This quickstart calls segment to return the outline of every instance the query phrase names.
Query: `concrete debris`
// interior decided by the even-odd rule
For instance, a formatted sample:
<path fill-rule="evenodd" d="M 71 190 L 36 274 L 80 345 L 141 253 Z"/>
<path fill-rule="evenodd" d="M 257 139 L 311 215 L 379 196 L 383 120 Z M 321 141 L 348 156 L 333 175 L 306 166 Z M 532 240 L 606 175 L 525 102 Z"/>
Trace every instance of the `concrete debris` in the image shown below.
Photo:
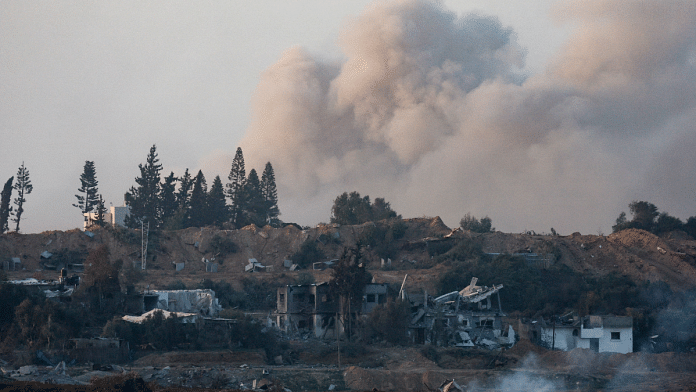
<path fill-rule="evenodd" d="M 55 290 L 44 290 L 44 291 L 46 298 L 52 298 L 69 297 L 73 295 L 74 289 L 73 287 L 69 287 L 62 290 L 59 289 Z"/>
<path fill-rule="evenodd" d="M 456 392 L 458 391 L 463 392 L 465 391 L 463 387 L 462 387 L 457 383 L 453 380 L 446 380 L 440 387 L 438 390 L 442 392 Z"/>
<path fill-rule="evenodd" d="M 54 372 L 57 374 L 61 374 L 65 375 L 66 373 L 66 368 L 65 361 L 61 361 L 54 369 Z"/>
<path fill-rule="evenodd" d="M 325 270 L 331 268 L 333 268 L 334 264 L 339 260 L 335 259 L 337 260 L 333 260 L 321 262 L 314 262 L 312 266 L 313 270 Z"/>
<path fill-rule="evenodd" d="M 272 268 L 269 266 L 265 266 L 263 265 L 254 258 L 250 258 L 252 259 L 249 259 L 249 264 L 245 266 L 245 272 L 261 272 L 270 270 Z"/>
<path fill-rule="evenodd" d="M 26 365 L 28 366 L 23 366 L 19 368 L 19 374 L 25 376 L 23 375 L 28 375 L 36 373 L 38 369 L 37 366 L 33 365 Z"/>
<path fill-rule="evenodd" d="M 40 256 L 43 259 L 48 259 L 52 257 L 52 253 L 48 252 L 49 251 L 45 251 L 41 253 Z"/>
<path fill-rule="evenodd" d="M 178 320 L 182 323 L 194 323 L 201 316 L 197 313 L 170 312 L 165 310 L 159 309 L 154 309 L 139 316 L 131 316 L 127 315 L 122 317 L 123 320 L 134 323 L 141 324 L 149 318 L 154 316 L 157 311 L 162 312 L 164 319 L 167 319 L 176 316 Z"/>

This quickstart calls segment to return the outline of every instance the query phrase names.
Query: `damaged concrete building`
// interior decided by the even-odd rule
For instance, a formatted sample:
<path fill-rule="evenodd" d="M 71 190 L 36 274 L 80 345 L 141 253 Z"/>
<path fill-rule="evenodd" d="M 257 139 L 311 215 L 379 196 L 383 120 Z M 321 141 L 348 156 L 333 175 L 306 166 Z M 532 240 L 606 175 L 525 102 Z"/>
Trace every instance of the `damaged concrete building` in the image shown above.
<path fill-rule="evenodd" d="M 413 343 L 420 344 L 428 343 L 440 346 L 472 347 L 477 346 L 490 349 L 506 346 L 511 346 L 516 342 L 514 330 L 511 325 L 504 325 L 503 320 L 504 314 L 501 307 L 499 293 L 504 285 L 495 285 L 491 287 L 476 285 L 478 279 L 474 277 L 469 285 L 460 291 L 456 291 L 434 298 L 425 293 L 421 295 L 403 295 L 411 303 L 413 314 L 410 327 L 410 333 Z M 497 299 L 497 307 L 493 306 L 491 298 L 494 294 Z"/>
<path fill-rule="evenodd" d="M 171 312 L 197 313 L 203 316 L 215 317 L 222 308 L 220 306 L 213 290 L 207 289 L 200 289 L 196 290 L 160 290 L 152 291 L 149 293 L 158 296 L 156 308 L 170 311 Z"/>
<path fill-rule="evenodd" d="M 287 333 L 298 332 L 311 332 L 318 338 L 335 338 L 335 321 L 336 315 L 339 311 L 339 300 L 330 291 L 328 283 L 324 283 L 304 285 L 289 285 L 278 288 L 277 293 L 277 301 L 276 322 L 279 329 Z M 368 314 L 375 306 L 386 302 L 387 296 L 387 284 L 370 283 L 365 286 L 363 297 L 351 302 L 351 307 L 356 314 Z M 339 334 L 344 330 L 339 324 Z"/>
<path fill-rule="evenodd" d="M 569 313 L 560 317 L 553 317 L 547 320 L 541 318 L 530 323 L 530 340 L 549 349 L 568 351 L 578 348 L 590 349 L 596 352 L 625 353 L 633 352 L 633 318 L 626 316 L 592 316 L 578 317 L 577 313 Z"/>

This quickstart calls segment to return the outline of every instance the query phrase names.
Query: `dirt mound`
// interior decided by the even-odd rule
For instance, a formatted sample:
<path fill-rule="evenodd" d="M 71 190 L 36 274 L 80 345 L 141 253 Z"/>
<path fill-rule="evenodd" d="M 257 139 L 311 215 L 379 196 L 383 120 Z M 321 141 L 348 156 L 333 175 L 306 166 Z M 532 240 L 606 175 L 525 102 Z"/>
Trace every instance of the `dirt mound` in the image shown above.
<path fill-rule="evenodd" d="M 627 247 L 634 247 L 646 249 L 658 249 L 658 247 L 664 250 L 668 250 L 669 246 L 657 236 L 644 230 L 636 229 L 629 229 L 610 234 L 607 238 L 610 242 Z"/>
<path fill-rule="evenodd" d="M 408 227 L 406 238 L 409 239 L 417 239 L 432 236 L 444 235 L 448 234 L 453 230 L 446 226 L 439 216 L 431 218 L 424 217 L 418 218 L 403 219 L 403 221 Z"/>

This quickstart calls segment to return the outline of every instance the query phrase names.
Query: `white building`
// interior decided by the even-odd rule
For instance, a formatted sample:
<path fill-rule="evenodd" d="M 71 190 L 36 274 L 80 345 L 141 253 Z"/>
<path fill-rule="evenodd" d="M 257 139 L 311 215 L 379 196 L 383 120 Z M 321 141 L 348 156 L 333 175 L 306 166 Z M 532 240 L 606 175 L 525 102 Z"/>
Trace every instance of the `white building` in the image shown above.
<path fill-rule="evenodd" d="M 548 348 L 568 351 L 577 348 L 587 348 L 596 352 L 629 353 L 633 351 L 632 317 L 612 316 L 586 316 L 581 319 L 566 316 L 553 321 L 540 320 L 532 322 L 530 330 L 532 340 Z"/>
<path fill-rule="evenodd" d="M 125 206 L 111 206 L 109 210 L 104 214 L 104 221 L 108 223 L 114 227 L 125 227 L 125 219 L 129 212 L 129 207 Z M 96 219 L 96 212 L 84 213 L 84 220 L 83 229 L 87 229 L 93 224 Z"/>
<path fill-rule="evenodd" d="M 108 221 L 110 222 L 112 226 L 116 227 L 117 226 L 125 227 L 125 219 L 129 212 L 129 207 L 125 206 L 111 206 L 109 213 L 110 217 Z"/>

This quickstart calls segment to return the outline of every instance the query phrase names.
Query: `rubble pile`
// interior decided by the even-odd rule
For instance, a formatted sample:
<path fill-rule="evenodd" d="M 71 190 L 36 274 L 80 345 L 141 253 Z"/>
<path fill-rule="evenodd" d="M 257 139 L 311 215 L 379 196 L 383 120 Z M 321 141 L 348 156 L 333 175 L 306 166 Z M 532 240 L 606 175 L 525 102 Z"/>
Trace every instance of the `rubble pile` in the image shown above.
<path fill-rule="evenodd" d="M 402 295 L 411 301 L 413 312 L 410 329 L 415 343 L 432 344 L 439 346 L 472 347 L 477 347 L 489 349 L 497 349 L 503 347 L 511 347 L 516 342 L 514 330 L 511 325 L 504 327 L 502 319 L 505 315 L 502 310 L 498 293 L 504 285 L 484 286 L 477 286 L 478 279 L 474 277 L 469 285 L 460 291 L 456 291 L 433 298 L 426 293 L 421 296 L 415 295 L 410 296 Z M 492 307 L 491 296 L 497 295 L 497 309 Z"/>

